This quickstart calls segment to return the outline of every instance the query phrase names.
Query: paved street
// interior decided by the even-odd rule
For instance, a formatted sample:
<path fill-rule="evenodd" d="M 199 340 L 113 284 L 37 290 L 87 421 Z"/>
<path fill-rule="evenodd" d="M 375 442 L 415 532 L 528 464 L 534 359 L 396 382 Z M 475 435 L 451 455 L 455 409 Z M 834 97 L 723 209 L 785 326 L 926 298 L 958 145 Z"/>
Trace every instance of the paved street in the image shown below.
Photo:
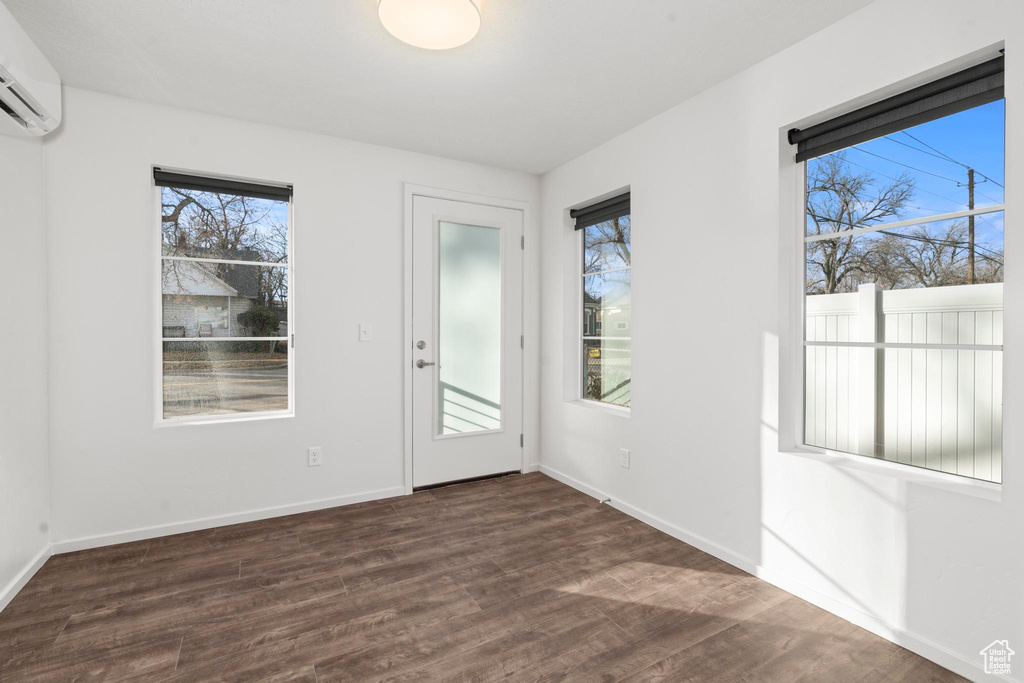
<path fill-rule="evenodd" d="M 164 363 L 164 418 L 170 418 L 196 414 L 229 414 L 243 412 L 260 412 L 286 409 L 288 400 L 288 382 L 287 359 L 265 359 L 261 360 L 214 360 L 200 364 L 188 362 L 168 361 Z"/>

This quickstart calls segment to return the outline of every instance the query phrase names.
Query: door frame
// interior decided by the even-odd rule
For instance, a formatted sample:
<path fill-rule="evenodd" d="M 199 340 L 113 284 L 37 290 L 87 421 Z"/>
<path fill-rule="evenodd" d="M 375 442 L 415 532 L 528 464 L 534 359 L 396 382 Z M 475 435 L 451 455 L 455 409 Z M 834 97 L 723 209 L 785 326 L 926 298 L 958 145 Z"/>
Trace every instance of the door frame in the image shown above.
<path fill-rule="evenodd" d="M 528 371 L 536 365 L 537 341 L 532 325 L 527 325 L 534 317 L 533 297 L 528 295 L 528 289 L 535 290 L 529 285 L 528 274 L 534 276 L 534 269 L 527 266 L 532 262 L 534 238 L 532 228 L 530 202 L 499 198 L 414 184 L 404 183 L 403 284 L 403 386 L 404 488 L 407 495 L 413 493 L 413 336 L 413 198 L 416 196 L 469 203 L 521 211 L 523 216 L 523 235 L 525 242 L 523 253 L 522 318 L 521 327 L 525 342 L 522 355 L 522 429 L 525 436 L 528 425 L 533 428 L 534 422 L 526 412 L 528 390 L 536 393 L 536 383 L 527 380 L 533 375 Z M 521 453 L 522 472 L 528 471 L 528 463 L 533 461 L 535 440 L 524 437 Z"/>

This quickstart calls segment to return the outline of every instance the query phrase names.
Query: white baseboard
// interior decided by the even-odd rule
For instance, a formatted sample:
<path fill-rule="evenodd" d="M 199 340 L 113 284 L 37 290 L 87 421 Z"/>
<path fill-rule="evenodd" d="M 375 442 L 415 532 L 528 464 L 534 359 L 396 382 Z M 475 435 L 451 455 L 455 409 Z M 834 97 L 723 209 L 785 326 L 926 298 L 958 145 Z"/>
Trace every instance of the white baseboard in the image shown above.
<path fill-rule="evenodd" d="M 540 471 L 540 465 L 537 463 L 530 463 L 525 466 L 522 473 L 529 473 L 536 472 Z"/>
<path fill-rule="evenodd" d="M 572 477 L 541 463 L 539 467 L 540 471 L 548 476 L 576 489 L 586 494 L 599 500 L 606 500 L 610 498 L 605 492 L 590 486 Z"/>
<path fill-rule="evenodd" d="M 692 533 L 630 504 L 613 499 L 606 493 L 542 463 L 539 470 L 545 474 L 599 500 L 611 500 L 610 504 L 617 509 L 673 537 L 697 548 L 817 606 L 971 680 L 1002 680 L 1017 683 L 1019 679 L 1007 676 L 995 676 L 984 673 L 980 660 L 972 661 L 924 638 L 892 625 L 791 578 L 765 567 L 742 555 L 733 552 L 707 539 Z"/>
<path fill-rule="evenodd" d="M 52 555 L 52 547 L 47 544 L 37 555 L 0 593 L 0 611 L 6 608 L 17 594 L 28 582 Z"/>
<path fill-rule="evenodd" d="M 153 526 L 54 542 L 52 546 L 53 555 L 123 543 L 149 539 L 159 537 L 260 520 L 405 495 L 405 487 L 392 487 L 390 488 L 351 494 L 343 496 L 272 507 L 170 524 Z"/>

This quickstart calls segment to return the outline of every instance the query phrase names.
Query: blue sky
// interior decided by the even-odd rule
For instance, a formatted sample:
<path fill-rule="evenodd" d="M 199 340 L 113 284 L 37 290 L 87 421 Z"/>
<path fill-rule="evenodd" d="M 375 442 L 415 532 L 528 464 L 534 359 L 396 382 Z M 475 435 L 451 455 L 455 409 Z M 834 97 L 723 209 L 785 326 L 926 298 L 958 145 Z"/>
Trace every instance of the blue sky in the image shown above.
<path fill-rule="evenodd" d="M 268 202 L 271 206 L 271 216 L 279 222 L 284 224 L 288 224 L 289 202 L 285 201 L 274 201 L 272 202 Z"/>
<path fill-rule="evenodd" d="M 914 178 L 916 189 L 902 219 L 965 210 L 968 202 L 967 165 L 976 170 L 975 207 L 1004 203 L 1004 101 L 1000 100 L 848 148 L 845 158 L 855 172 L 867 172 L 876 177 L 879 185 L 887 184 L 904 172 Z M 978 242 L 1002 246 L 1003 217 L 1002 212 L 977 217 L 976 228 Z"/>

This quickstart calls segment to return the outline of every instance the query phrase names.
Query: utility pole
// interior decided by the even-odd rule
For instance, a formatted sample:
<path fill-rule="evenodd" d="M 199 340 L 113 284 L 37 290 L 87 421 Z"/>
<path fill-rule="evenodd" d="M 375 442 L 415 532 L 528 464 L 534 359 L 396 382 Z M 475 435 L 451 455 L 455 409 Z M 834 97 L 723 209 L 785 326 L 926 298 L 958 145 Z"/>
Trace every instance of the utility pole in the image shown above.
<path fill-rule="evenodd" d="M 975 217 L 973 214 L 968 216 L 968 226 L 969 230 L 968 241 L 969 245 L 968 262 L 968 284 L 975 284 Z M 972 211 L 974 208 L 975 172 L 973 168 L 968 168 L 968 208 Z"/>

